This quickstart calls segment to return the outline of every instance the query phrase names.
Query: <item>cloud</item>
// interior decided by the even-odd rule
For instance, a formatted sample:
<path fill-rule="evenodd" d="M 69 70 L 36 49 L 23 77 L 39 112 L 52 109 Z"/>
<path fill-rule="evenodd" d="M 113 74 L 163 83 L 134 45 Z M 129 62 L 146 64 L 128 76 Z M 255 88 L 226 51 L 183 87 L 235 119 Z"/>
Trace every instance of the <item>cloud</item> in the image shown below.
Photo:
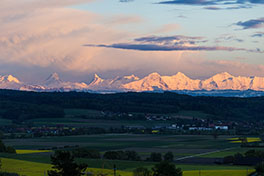
<path fill-rule="evenodd" d="M 84 46 L 95 47 L 99 47 L 112 48 L 130 50 L 149 51 L 249 51 L 249 50 L 242 48 L 229 47 L 219 46 L 167 46 L 163 45 L 147 44 L 133 44 L 119 43 L 121 44 L 103 45 L 86 45 Z M 256 50 L 256 52 L 262 52 L 258 50 L 258 51 Z"/>
<path fill-rule="evenodd" d="M 241 42 L 239 43 L 244 42 L 244 40 L 236 37 L 236 36 L 228 34 L 223 34 L 225 35 L 222 35 L 219 37 L 215 39 L 216 44 L 217 43 L 226 42 L 234 41 L 239 42 Z"/>
<path fill-rule="evenodd" d="M 251 37 L 264 37 L 264 32 L 256 32 L 255 34 L 251 35 Z"/>
<path fill-rule="evenodd" d="M 264 52 L 259 49 L 255 49 L 255 50 L 250 49 L 233 47 L 223 46 L 204 46 L 198 45 L 196 44 L 203 43 L 207 43 L 207 39 L 205 41 L 203 37 L 195 37 L 187 36 L 178 35 L 174 36 L 150 36 L 138 38 L 134 39 L 134 42 L 130 43 L 116 43 L 108 45 L 102 44 L 97 45 L 91 44 L 85 44 L 84 46 L 90 47 L 109 48 L 122 49 L 127 50 L 148 51 L 244 51 L 251 52 L 262 53 Z M 236 37 L 231 36 L 231 39 L 230 36 L 225 38 L 227 40 L 236 40 L 240 42 L 243 42 L 239 39 L 234 38 Z"/>
<path fill-rule="evenodd" d="M 120 2 L 131 2 L 135 0 L 133 0 L 120 0 Z"/>
<path fill-rule="evenodd" d="M 260 28 L 264 27 L 264 16 L 263 18 L 255 19 L 250 20 L 242 22 L 242 21 L 237 22 L 236 25 L 243 27 L 243 29 L 259 28 Z"/>
<path fill-rule="evenodd" d="M 264 4 L 264 0 L 237 0 L 237 3 L 242 3 L 242 4 L 246 3 L 259 4 Z"/>
<path fill-rule="evenodd" d="M 146 42 L 151 43 L 149 42 L 160 43 L 164 43 L 164 42 L 168 44 L 169 43 L 177 43 L 175 42 L 183 44 L 186 43 L 192 43 L 192 44 L 200 41 L 205 38 L 201 37 L 193 37 L 180 35 L 176 35 L 174 36 L 150 36 L 138 38 L 134 39 L 134 41 L 141 42 Z"/>
<path fill-rule="evenodd" d="M 138 16 L 134 16 L 121 14 L 119 15 L 114 16 L 109 20 L 105 22 L 112 25 L 118 25 L 131 24 L 140 23 L 144 22 L 144 18 L 143 20 L 142 18 Z"/>
<path fill-rule="evenodd" d="M 250 5 L 240 5 L 238 6 L 225 7 L 221 7 L 217 6 L 219 7 L 215 6 L 208 6 L 204 7 L 204 9 L 211 10 L 229 10 L 244 9 L 248 9 L 253 7 Z"/>
<path fill-rule="evenodd" d="M 110 21 L 106 26 L 104 22 L 109 20 L 106 18 L 101 16 L 87 11 L 83 11 L 65 7 L 83 2 L 92 2 L 88 0 L 76 0 L 54 1 L 49 0 L 45 1 L 39 0 L 23 0 L 19 1 L 7 0 L 5 1 L 0 1 L 0 8 L 5 7 L 14 10 L 10 11 L 6 10 L 0 12 L 0 60 L 1 66 L 6 65 L 15 65 L 20 66 L 49 68 L 50 67 L 56 68 L 59 70 L 63 70 L 79 72 L 83 72 L 88 70 L 92 70 L 96 68 L 91 60 L 92 60 L 103 50 L 98 48 L 88 49 L 83 47 L 82 44 L 88 41 L 93 42 L 113 42 L 129 36 L 130 34 L 117 30 L 117 21 L 113 22 Z M 15 66 L 12 70 L 16 70 Z"/>
<path fill-rule="evenodd" d="M 209 7 L 204 7 L 204 9 L 211 10 L 222 10 L 222 8 L 214 6 L 207 6 Z"/>
<path fill-rule="evenodd" d="M 167 1 L 162 1 L 158 3 L 161 4 L 166 4 L 183 5 L 198 5 L 202 6 L 215 5 L 228 5 L 245 4 L 264 4 L 264 0 L 169 0 Z"/>
<path fill-rule="evenodd" d="M 172 0 L 168 1 L 163 1 L 159 3 L 162 4 L 176 4 L 191 5 L 213 5 L 217 4 L 217 1 L 213 0 Z"/>
<path fill-rule="evenodd" d="M 203 45 L 209 45 L 206 39 L 202 37 L 182 36 L 178 35 L 170 36 L 150 36 L 137 38 L 138 33 L 135 34 L 119 25 L 131 23 L 136 24 L 142 21 L 136 16 L 127 16 L 120 14 L 117 16 L 102 16 L 98 14 L 70 8 L 68 7 L 77 4 L 91 2 L 90 0 L 65 0 L 61 1 L 47 0 L 0 0 L 0 74 L 11 74 L 15 73 L 21 79 L 33 82 L 32 79 L 39 80 L 44 80 L 49 73 L 55 71 L 61 73 L 63 78 L 68 78 L 77 81 L 89 81 L 91 74 L 95 72 L 102 73 L 102 76 L 109 74 L 109 77 L 134 73 L 141 75 L 155 71 L 165 74 L 173 74 L 179 70 L 194 75 L 202 76 L 210 74 L 215 70 L 227 71 L 232 68 L 228 63 L 224 64 L 220 64 L 213 61 L 209 63 L 210 58 L 206 59 L 208 53 L 198 51 L 212 51 L 219 50 L 230 51 L 240 49 L 217 46 L 200 46 Z M 234 71 L 258 74 L 263 74 L 264 72 L 257 71 L 258 66 L 245 66 L 246 70 L 241 70 L 241 66 L 234 66 Z M 100 47 L 83 47 L 84 43 L 91 43 L 95 46 L 102 44 L 110 44 Z M 170 27 L 169 25 L 164 27 L 164 31 L 172 31 L 177 30 L 177 25 Z M 128 39 L 134 39 L 130 43 Z M 122 49 L 111 49 L 118 47 Z M 146 52 L 142 52 L 145 47 Z M 155 52 L 157 48 L 160 52 Z M 131 50 L 123 49 L 125 47 Z"/>

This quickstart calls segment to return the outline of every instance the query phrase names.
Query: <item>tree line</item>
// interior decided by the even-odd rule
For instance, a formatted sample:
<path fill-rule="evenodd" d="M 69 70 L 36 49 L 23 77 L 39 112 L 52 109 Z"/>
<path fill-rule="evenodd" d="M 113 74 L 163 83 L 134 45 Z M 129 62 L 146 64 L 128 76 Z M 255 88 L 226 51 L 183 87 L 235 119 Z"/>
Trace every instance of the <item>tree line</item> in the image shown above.
<path fill-rule="evenodd" d="M 264 119 L 263 115 L 264 111 L 262 107 L 264 103 L 264 97 L 247 98 L 227 97 L 194 97 L 170 92 L 158 93 L 135 93 L 131 92 L 127 93 L 105 94 L 94 94 L 82 92 L 57 92 L 47 93 L 28 92 L 9 90 L 0 90 L 0 117 L 11 119 L 29 119 L 42 117 L 46 118 L 63 117 L 65 108 L 71 108 L 90 109 L 104 111 L 129 113 L 129 112 L 152 113 L 176 113 L 183 110 L 200 111 L 208 114 L 210 118 L 223 119 L 234 119 L 239 120 L 243 119 L 248 120 Z"/>
<path fill-rule="evenodd" d="M 140 155 L 135 151 L 130 150 L 122 151 L 123 150 L 115 151 L 106 151 L 102 156 L 98 150 L 93 150 L 85 148 L 76 148 L 78 149 L 73 149 L 71 152 L 74 157 L 80 158 L 97 159 L 101 159 L 101 158 L 109 160 L 120 160 L 139 161 L 144 161 Z M 174 156 L 172 152 L 168 152 L 163 155 L 160 153 L 156 152 L 152 152 L 149 157 L 146 158 L 145 161 L 153 162 L 157 162 L 166 161 L 171 162 L 174 160 Z"/>

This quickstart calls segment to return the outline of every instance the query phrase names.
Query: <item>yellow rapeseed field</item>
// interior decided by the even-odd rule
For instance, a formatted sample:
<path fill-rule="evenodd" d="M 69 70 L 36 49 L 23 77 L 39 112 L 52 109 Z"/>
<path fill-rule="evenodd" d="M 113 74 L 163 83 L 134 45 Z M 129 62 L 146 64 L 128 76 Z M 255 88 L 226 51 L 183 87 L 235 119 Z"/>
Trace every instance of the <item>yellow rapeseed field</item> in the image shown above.
<path fill-rule="evenodd" d="M 51 150 L 16 150 L 16 153 L 19 154 L 26 154 L 39 153 L 52 152 Z"/>

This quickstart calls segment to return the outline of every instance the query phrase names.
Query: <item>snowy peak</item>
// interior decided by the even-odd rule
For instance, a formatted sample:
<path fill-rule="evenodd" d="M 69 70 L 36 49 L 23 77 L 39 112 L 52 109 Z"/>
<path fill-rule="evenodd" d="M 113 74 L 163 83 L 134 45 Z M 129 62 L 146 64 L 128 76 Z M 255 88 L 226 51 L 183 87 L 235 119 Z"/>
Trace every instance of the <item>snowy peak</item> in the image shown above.
<path fill-rule="evenodd" d="M 162 77 L 164 81 L 165 81 L 168 86 L 170 90 L 195 90 L 199 89 L 200 81 L 201 80 L 193 80 L 188 77 L 184 74 L 180 72 L 179 71 L 176 75 L 170 76 L 164 76 Z"/>
<path fill-rule="evenodd" d="M 85 91 L 108 92 L 117 92 L 132 91 L 139 92 L 143 91 L 170 90 L 172 91 L 177 90 L 186 90 L 190 91 L 199 90 L 237 90 L 242 91 L 247 90 L 264 91 L 264 77 L 251 76 L 251 77 L 238 76 L 234 76 L 226 72 L 220 73 L 213 76 L 209 78 L 204 80 L 192 79 L 187 76 L 183 73 L 179 72 L 177 74 L 170 76 L 162 76 L 158 73 L 154 72 L 140 79 L 140 78 L 134 75 L 126 76 L 118 76 L 112 79 L 103 79 L 95 73 L 94 78 L 89 85 L 83 82 L 70 82 L 62 81 L 57 73 L 51 74 L 43 83 L 39 85 L 35 85 L 25 84 L 15 77 L 11 75 L 0 76 L 0 89 L 28 90 L 29 91 Z"/>
<path fill-rule="evenodd" d="M 234 81 L 235 77 L 230 74 L 226 72 L 222 72 L 222 73 L 217 74 L 213 76 L 208 79 L 201 81 L 201 88 L 207 90 L 228 89 L 235 89 L 233 88 L 237 86 L 234 85 Z"/>
<path fill-rule="evenodd" d="M 11 75 L 6 75 L 1 77 L 0 75 L 0 81 L 3 82 L 11 82 L 19 84 L 20 82 L 17 78 Z"/>
<path fill-rule="evenodd" d="M 19 81 L 19 79 L 11 75 L 7 75 L 1 76 L 0 74 L 0 89 L 8 89 L 19 90 L 23 85 L 23 83 Z"/>
<path fill-rule="evenodd" d="M 105 91 L 109 90 L 114 91 L 119 90 L 119 91 L 124 89 L 122 85 L 135 81 L 140 79 L 134 75 L 126 76 L 122 77 L 118 76 L 116 78 L 112 79 L 104 79 L 100 78 L 96 73 L 93 80 L 89 85 L 89 89 L 96 90 L 105 90 Z"/>
<path fill-rule="evenodd" d="M 224 72 L 217 74 L 210 78 L 213 78 L 215 80 L 220 80 L 218 81 L 224 80 L 229 78 L 233 78 L 233 76 L 227 72 Z"/>
<path fill-rule="evenodd" d="M 133 74 L 129 76 L 124 76 L 124 79 L 131 80 L 138 80 L 141 79 Z"/>
<path fill-rule="evenodd" d="M 51 74 L 49 78 L 47 79 L 49 79 L 58 80 L 56 81 L 60 80 L 58 73 L 54 72 L 56 73 Z"/>
<path fill-rule="evenodd" d="M 94 77 L 94 79 L 101 79 L 95 72 Z"/>
<path fill-rule="evenodd" d="M 159 73 L 155 72 L 151 73 L 145 78 L 152 78 L 150 79 L 155 78 L 161 77 Z"/>
<path fill-rule="evenodd" d="M 68 91 L 79 90 L 83 90 L 87 89 L 88 85 L 84 83 L 72 82 L 66 82 L 61 80 L 58 74 L 59 73 L 52 73 L 42 84 L 43 88 L 44 86 L 44 91 Z"/>
<path fill-rule="evenodd" d="M 44 85 L 50 85 L 59 84 L 63 82 L 63 80 L 62 82 L 58 74 L 56 73 L 54 73 L 50 75 L 45 81 Z"/>
<path fill-rule="evenodd" d="M 138 91 L 145 91 L 162 90 L 168 90 L 168 86 L 164 81 L 160 75 L 156 72 L 150 74 L 144 78 L 140 80 L 136 81 L 123 85 L 124 88 L 129 90 Z"/>
<path fill-rule="evenodd" d="M 101 78 L 96 74 L 94 74 L 94 78 L 93 80 L 89 85 L 89 87 L 101 86 L 99 85 L 102 84 L 104 81 L 105 80 Z"/>
<path fill-rule="evenodd" d="M 173 77 L 181 79 L 190 79 L 190 78 L 186 76 L 186 75 L 181 72 L 176 73 L 178 74 L 171 76 Z"/>

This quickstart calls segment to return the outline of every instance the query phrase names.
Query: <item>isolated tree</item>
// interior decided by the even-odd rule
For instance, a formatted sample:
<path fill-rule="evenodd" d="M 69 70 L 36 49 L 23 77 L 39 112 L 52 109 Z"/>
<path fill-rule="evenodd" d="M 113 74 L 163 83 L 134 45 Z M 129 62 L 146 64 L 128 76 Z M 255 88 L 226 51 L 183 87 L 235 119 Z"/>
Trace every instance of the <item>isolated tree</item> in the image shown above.
<path fill-rule="evenodd" d="M 164 155 L 163 159 L 164 157 L 164 161 L 172 162 L 174 160 L 174 156 L 172 152 L 168 152 Z"/>
<path fill-rule="evenodd" d="M 180 168 L 176 168 L 175 164 L 170 163 L 166 161 L 163 161 L 158 164 L 157 163 L 153 169 L 152 167 L 153 172 L 153 176 L 182 176 L 182 170 Z"/>
<path fill-rule="evenodd" d="M 86 164 L 78 164 L 74 161 L 74 157 L 73 156 L 70 152 L 66 151 L 56 151 L 54 155 L 51 156 L 51 162 L 53 166 L 52 168 L 55 170 L 49 170 L 48 173 L 49 176 L 79 176 L 84 175 L 84 171 L 86 170 L 87 166 Z"/>
<path fill-rule="evenodd" d="M 133 176 L 152 176 L 152 173 L 151 172 L 148 168 L 141 167 L 137 168 L 137 169 L 133 171 Z"/>

